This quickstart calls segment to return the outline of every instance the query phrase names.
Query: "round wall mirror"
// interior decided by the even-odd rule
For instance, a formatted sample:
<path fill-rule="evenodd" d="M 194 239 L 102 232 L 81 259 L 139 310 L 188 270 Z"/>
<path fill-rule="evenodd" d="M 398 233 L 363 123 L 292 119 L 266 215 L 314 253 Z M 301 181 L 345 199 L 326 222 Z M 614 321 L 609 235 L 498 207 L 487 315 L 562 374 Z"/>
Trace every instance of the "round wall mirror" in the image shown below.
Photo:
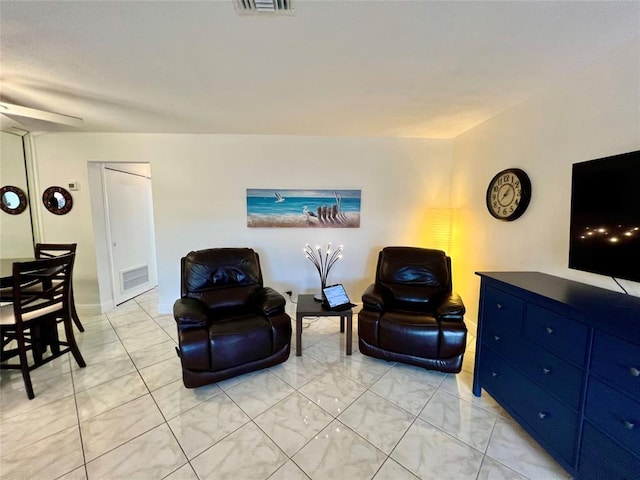
<path fill-rule="evenodd" d="M 22 213 L 27 208 L 27 198 L 25 192 L 17 186 L 4 186 L 0 188 L 0 208 L 5 212 L 13 215 Z"/>
<path fill-rule="evenodd" d="M 63 215 L 67 213 L 71 210 L 73 203 L 70 193 L 64 188 L 57 186 L 50 186 L 44 192 L 42 198 L 43 203 L 47 210 L 57 215 Z"/>

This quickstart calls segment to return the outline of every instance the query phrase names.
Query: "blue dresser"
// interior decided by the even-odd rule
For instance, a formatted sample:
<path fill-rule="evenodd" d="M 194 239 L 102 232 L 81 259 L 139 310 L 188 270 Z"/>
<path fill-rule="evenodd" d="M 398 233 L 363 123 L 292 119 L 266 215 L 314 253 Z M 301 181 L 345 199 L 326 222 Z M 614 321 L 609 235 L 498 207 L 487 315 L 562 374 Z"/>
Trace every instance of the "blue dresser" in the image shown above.
<path fill-rule="evenodd" d="M 628 480 L 640 478 L 640 298 L 631 296 L 536 272 L 479 272 L 481 285 L 473 392 L 478 397 L 484 389 L 571 474 L 579 479 Z"/>

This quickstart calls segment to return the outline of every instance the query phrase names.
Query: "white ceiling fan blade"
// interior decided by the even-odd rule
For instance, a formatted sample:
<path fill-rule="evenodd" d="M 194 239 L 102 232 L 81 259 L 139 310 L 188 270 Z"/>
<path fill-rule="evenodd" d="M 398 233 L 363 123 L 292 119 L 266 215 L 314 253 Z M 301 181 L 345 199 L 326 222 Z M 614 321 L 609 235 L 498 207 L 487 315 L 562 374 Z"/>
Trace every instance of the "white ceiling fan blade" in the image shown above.
<path fill-rule="evenodd" d="M 0 113 L 7 115 L 12 115 L 22 117 L 31 118 L 44 121 L 76 127 L 81 127 L 84 121 L 80 118 L 31 108 L 16 105 L 4 102 L 0 102 Z"/>

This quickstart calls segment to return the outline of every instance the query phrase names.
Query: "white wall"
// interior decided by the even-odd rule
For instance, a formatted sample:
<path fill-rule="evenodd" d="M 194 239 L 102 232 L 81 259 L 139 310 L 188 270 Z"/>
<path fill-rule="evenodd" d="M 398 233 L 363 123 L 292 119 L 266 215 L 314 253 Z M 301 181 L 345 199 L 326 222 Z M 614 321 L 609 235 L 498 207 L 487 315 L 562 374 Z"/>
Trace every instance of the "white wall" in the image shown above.
<path fill-rule="evenodd" d="M 281 291 L 312 292 L 317 288 L 316 272 L 301 253 L 304 243 L 345 245 L 345 259 L 335 266 L 329 280 L 344 282 L 355 301 L 373 277 L 377 252 L 382 246 L 395 244 L 429 246 L 427 209 L 455 206 L 454 288 L 463 295 L 471 324 L 476 320 L 479 282 L 475 270 L 537 270 L 616 290 L 612 279 L 567 269 L 571 164 L 640 148 L 640 53 L 636 45 L 613 53 L 516 107 L 475 128 L 452 141 L 440 140 L 222 135 L 73 134 L 65 133 L 38 135 L 33 140 L 39 192 L 49 185 L 64 185 L 71 180 L 79 181 L 82 189 L 74 194 L 74 209 L 66 217 L 40 213 L 44 240 L 60 242 L 75 241 L 79 243 L 76 281 L 77 303 L 100 306 L 98 259 L 94 247 L 102 242 L 93 234 L 91 206 L 87 166 L 89 162 L 150 162 L 152 170 L 161 309 L 168 311 L 179 294 L 179 258 L 190 250 L 218 246 L 251 246 L 261 254 L 266 282 Z M 360 229 L 247 229 L 245 191 L 252 188 L 362 188 L 362 217 Z M 527 170 L 533 185 L 533 197 L 527 213 L 513 223 L 498 222 L 485 209 L 485 193 L 489 181 L 498 170 L 515 166 Z M 640 296 L 640 284 L 623 282 L 632 293 Z"/>
<path fill-rule="evenodd" d="M 74 208 L 67 216 L 43 215 L 43 230 L 47 241 L 77 241 L 79 245 L 75 278 L 82 277 L 84 288 L 76 288 L 76 299 L 79 304 L 99 306 L 104 303 L 98 288 L 99 264 L 104 263 L 95 255 L 95 246 L 101 244 L 101 239 L 95 238 L 92 221 L 102 221 L 97 213 L 91 211 L 91 196 L 89 190 L 89 162 L 151 162 L 161 310 L 168 312 L 179 295 L 179 259 L 191 250 L 219 246 L 246 246 L 254 248 L 260 253 L 266 283 L 281 291 L 314 292 L 319 284 L 317 273 L 301 252 L 305 244 L 345 244 L 344 259 L 334 267 L 328 279 L 345 283 L 352 297 L 358 302 L 363 289 L 373 280 L 377 252 L 381 247 L 394 244 L 429 246 L 425 209 L 449 206 L 452 142 L 448 140 L 432 140 L 216 135 L 83 134 L 58 133 L 38 136 L 34 138 L 39 188 L 75 180 L 82 186 L 79 192 L 73 192 Z M 361 229 L 251 229 L 246 227 L 246 188 L 353 188 L 362 190 Z"/>
<path fill-rule="evenodd" d="M 540 271 L 619 291 L 611 278 L 568 269 L 568 256 L 571 180 L 571 167 L 573 163 L 640 149 L 640 52 L 637 44 L 616 52 L 558 83 L 555 87 L 457 137 L 454 142 L 454 172 L 452 186 L 452 202 L 458 213 L 455 258 L 458 272 L 457 286 L 470 310 L 469 318 L 477 318 L 479 279 L 473 272 L 496 270 L 531 270 Z M 486 187 L 495 173 L 509 167 L 523 168 L 531 178 L 533 195 L 529 208 L 521 218 L 513 222 L 501 222 L 490 216 L 485 207 Z M 627 281 L 620 281 L 631 293 L 640 296 L 640 284 Z"/>

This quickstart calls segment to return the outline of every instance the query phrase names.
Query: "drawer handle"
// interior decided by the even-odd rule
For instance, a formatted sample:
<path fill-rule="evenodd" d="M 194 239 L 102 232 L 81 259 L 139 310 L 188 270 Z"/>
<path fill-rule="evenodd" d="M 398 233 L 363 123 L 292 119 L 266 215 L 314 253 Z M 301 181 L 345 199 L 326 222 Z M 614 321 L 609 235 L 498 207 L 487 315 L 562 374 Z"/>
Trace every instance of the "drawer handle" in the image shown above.
<path fill-rule="evenodd" d="M 540 419 L 544 419 L 546 418 L 548 414 L 544 412 L 538 412 L 538 418 Z"/>
<path fill-rule="evenodd" d="M 501 338 L 500 336 L 496 335 L 494 335 L 494 339 L 495 341 L 499 341 Z"/>
<path fill-rule="evenodd" d="M 627 430 L 631 430 L 634 429 L 635 425 L 634 423 L 627 420 L 625 420 L 624 423 L 624 425 Z"/>
<path fill-rule="evenodd" d="M 499 374 L 497 372 L 493 371 L 494 372 L 491 372 L 492 377 L 496 378 L 496 376 L 497 378 Z"/>
<path fill-rule="evenodd" d="M 503 305 L 501 303 L 497 303 L 496 306 L 496 308 L 500 310 L 503 309 Z"/>
<path fill-rule="evenodd" d="M 545 375 L 548 375 L 551 371 L 551 370 L 545 367 L 543 367 L 542 370 Z"/>
<path fill-rule="evenodd" d="M 640 370 L 634 367 L 631 367 L 630 369 L 630 373 L 633 377 L 637 377 L 640 376 Z"/>
<path fill-rule="evenodd" d="M 554 333 L 556 331 L 552 328 L 547 326 L 546 328 L 545 326 L 546 333 L 550 335 Z"/>

